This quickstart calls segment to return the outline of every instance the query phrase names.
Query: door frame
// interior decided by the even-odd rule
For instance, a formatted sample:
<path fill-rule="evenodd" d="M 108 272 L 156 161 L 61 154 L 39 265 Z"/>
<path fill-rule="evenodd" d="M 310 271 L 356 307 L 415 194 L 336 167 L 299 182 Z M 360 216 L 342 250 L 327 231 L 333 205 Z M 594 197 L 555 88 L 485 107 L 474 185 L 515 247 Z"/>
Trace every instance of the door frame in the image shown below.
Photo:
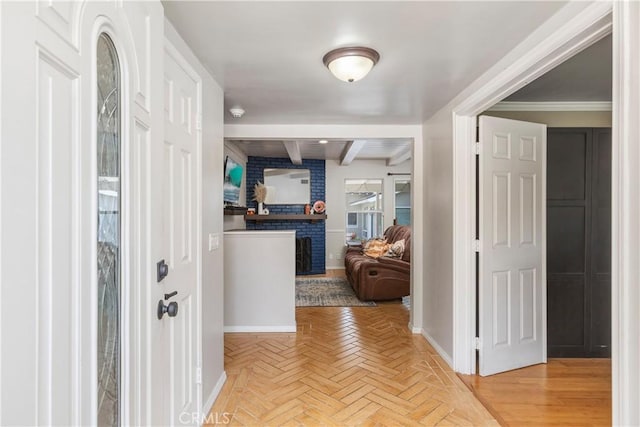
<path fill-rule="evenodd" d="M 476 135 L 477 115 L 582 50 L 613 32 L 612 173 L 612 409 L 614 424 L 635 424 L 640 418 L 640 411 L 631 404 L 638 395 L 634 383 L 636 371 L 629 371 L 640 355 L 637 349 L 640 338 L 636 337 L 640 316 L 633 307 L 640 299 L 640 291 L 634 280 L 640 273 L 637 254 L 640 247 L 639 239 L 624 239 L 628 235 L 640 236 L 640 225 L 637 220 L 640 210 L 639 196 L 632 185 L 640 179 L 637 166 L 640 161 L 640 148 L 633 143 L 640 138 L 640 126 L 635 119 L 640 113 L 638 99 L 629 95 L 640 89 L 640 80 L 636 74 L 640 64 L 640 58 L 629 53 L 640 48 L 640 31 L 637 27 L 640 5 L 621 2 L 597 2 L 588 6 L 545 36 L 524 56 L 518 57 L 488 78 L 477 80 L 474 86 L 478 90 L 467 92 L 453 104 L 453 318 L 453 352 L 454 370 L 464 374 L 475 374 L 475 286 L 476 264 L 472 241 L 476 231 L 475 156 L 473 151 Z"/>

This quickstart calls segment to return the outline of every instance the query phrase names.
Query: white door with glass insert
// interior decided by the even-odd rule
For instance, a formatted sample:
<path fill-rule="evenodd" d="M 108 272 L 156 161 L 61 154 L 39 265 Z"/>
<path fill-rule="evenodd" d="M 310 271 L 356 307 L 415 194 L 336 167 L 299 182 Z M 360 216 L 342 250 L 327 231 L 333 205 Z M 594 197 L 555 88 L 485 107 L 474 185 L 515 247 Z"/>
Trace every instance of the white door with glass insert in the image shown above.
<path fill-rule="evenodd" d="M 535 364 L 546 362 L 546 229 L 545 225 L 546 203 L 546 125 L 484 116 L 479 117 L 480 134 L 479 189 L 479 332 L 479 373 L 484 376 Z"/>
<path fill-rule="evenodd" d="M 161 416 L 164 378 L 156 379 L 152 374 L 163 360 L 150 350 L 156 323 L 155 306 L 161 293 L 155 281 L 155 260 L 161 255 L 154 204 L 164 171 L 156 166 L 155 145 L 161 146 L 163 131 L 162 81 L 163 11 L 160 2 L 96 2 L 34 1 L 30 2 L 0 2 L 2 150 L 0 173 L 3 247 L 12 249 L 1 253 L 1 308 L 0 425 L 152 425 L 167 424 Z"/>

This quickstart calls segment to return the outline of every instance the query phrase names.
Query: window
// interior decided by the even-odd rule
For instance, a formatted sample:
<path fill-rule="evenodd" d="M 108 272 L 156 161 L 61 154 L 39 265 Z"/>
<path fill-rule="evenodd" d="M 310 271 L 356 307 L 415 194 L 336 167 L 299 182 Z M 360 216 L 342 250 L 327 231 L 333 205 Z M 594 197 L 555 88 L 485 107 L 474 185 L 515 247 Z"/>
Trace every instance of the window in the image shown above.
<path fill-rule="evenodd" d="M 346 179 L 345 184 L 346 214 L 346 240 L 348 245 L 351 242 L 359 242 L 374 237 L 382 236 L 384 223 L 383 204 L 383 180 L 379 179 Z"/>
<path fill-rule="evenodd" d="M 120 273 L 121 267 L 120 244 L 120 161 L 121 136 L 120 119 L 120 73 L 116 50 L 110 38 L 105 34 L 100 34 L 97 45 L 97 179 L 98 220 L 97 233 L 98 317 L 97 343 L 98 347 L 97 359 L 98 415 L 97 425 L 116 426 L 120 424 L 120 347 L 121 343 L 120 324 Z"/>
<path fill-rule="evenodd" d="M 411 181 L 407 179 L 397 179 L 394 181 L 395 203 L 395 224 L 400 225 L 411 225 Z"/>

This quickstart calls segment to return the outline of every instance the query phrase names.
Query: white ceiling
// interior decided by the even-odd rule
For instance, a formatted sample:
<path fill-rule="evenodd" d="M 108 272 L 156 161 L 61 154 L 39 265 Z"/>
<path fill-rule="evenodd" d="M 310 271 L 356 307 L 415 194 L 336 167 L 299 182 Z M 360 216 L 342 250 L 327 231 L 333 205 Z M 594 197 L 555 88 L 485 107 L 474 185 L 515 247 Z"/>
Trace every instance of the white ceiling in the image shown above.
<path fill-rule="evenodd" d="M 227 111 L 224 122 L 231 124 L 420 124 L 562 6 L 564 2 L 342 2 L 327 1 L 316 2 L 164 1 L 167 17 L 224 89 L 226 110 L 239 104 L 247 111 L 244 117 L 235 120 Z M 509 97 L 505 101 L 611 101 L 611 39 L 610 35 L 554 69 Z M 347 163 L 353 159 L 385 159 L 390 166 L 411 159 L 411 141 L 398 139 L 357 140 L 356 141 L 332 140 L 324 146 L 314 141 L 250 140 L 233 141 L 247 156 L 288 157 L 292 148 L 301 158 L 338 160 Z M 355 83 L 344 83 L 334 78 L 322 64 L 322 56 L 334 47 L 361 45 L 377 48 L 381 55 L 380 62 L 366 79 Z"/>
<path fill-rule="evenodd" d="M 227 113 L 224 122 L 243 124 L 421 124 L 560 8 L 566 2 L 500 2 L 439 2 L 361 1 L 351 2 L 329 1 L 306 2 L 230 1 L 215 2 L 165 1 L 164 6 L 167 17 L 224 89 L 226 109 L 238 104 L 246 110 L 245 116 L 235 120 Z M 322 55 L 334 48 L 355 45 L 373 47 L 379 51 L 382 59 L 369 75 L 359 82 L 345 83 L 335 79 L 322 64 Z"/>

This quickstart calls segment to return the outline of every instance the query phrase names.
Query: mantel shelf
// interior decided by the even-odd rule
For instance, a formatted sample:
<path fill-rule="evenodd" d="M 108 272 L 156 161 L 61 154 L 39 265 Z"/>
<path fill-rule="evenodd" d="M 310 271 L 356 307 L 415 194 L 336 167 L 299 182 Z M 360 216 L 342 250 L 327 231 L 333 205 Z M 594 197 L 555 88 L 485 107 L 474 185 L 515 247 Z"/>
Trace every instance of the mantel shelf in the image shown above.
<path fill-rule="evenodd" d="M 242 215 L 246 215 L 246 208 L 242 209 L 243 210 L 237 209 L 231 209 L 225 208 L 224 211 L 224 215 L 233 215 L 237 216 Z"/>
<path fill-rule="evenodd" d="M 254 214 L 252 215 L 245 215 L 244 217 L 246 221 L 254 221 L 258 222 L 267 221 L 309 221 L 314 222 L 328 219 L 326 214 L 308 214 L 310 215 L 302 214 L 276 214 L 262 215 Z"/>

